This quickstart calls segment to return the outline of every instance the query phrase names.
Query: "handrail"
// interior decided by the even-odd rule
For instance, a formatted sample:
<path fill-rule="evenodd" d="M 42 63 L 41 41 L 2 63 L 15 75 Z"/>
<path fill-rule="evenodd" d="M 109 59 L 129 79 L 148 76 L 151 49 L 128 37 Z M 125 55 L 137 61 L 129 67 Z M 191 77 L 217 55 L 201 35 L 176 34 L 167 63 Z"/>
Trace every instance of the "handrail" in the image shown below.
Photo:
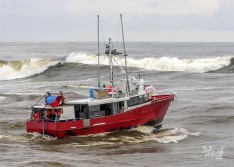
<path fill-rule="evenodd" d="M 151 99 L 153 97 L 157 98 L 157 101 L 161 101 L 166 99 L 170 99 L 168 98 L 173 97 L 174 99 L 175 95 L 173 94 L 169 94 L 165 95 L 152 95 Z M 156 97 L 159 96 L 160 96 L 160 98 Z"/>

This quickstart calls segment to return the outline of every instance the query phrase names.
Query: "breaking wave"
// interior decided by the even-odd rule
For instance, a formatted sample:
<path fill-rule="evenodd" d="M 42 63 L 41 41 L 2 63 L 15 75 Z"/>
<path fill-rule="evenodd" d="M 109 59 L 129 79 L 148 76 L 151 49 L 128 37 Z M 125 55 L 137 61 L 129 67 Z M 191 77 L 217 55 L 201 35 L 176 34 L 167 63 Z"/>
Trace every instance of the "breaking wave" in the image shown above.
<path fill-rule="evenodd" d="M 234 56 L 233 59 L 232 57 L 230 61 L 231 63 L 227 66 L 225 66 L 219 69 L 215 70 L 208 71 L 208 72 L 213 73 L 234 73 Z"/>
<path fill-rule="evenodd" d="M 28 59 L 16 61 L 6 61 L 0 60 L 0 70 L 1 76 L 0 80 L 10 80 L 15 79 L 28 77 L 33 75 L 42 73 L 43 72 L 49 68 L 51 66 L 53 66 L 57 64 L 58 62 L 56 61 L 44 60 L 36 58 L 31 58 L 33 59 Z"/>
<path fill-rule="evenodd" d="M 161 71 L 177 71 L 196 72 L 202 72 L 200 73 L 206 72 L 212 70 L 216 70 L 221 68 L 230 64 L 231 56 L 226 56 L 228 57 L 205 58 L 201 59 L 180 59 L 176 57 L 173 58 L 163 57 L 157 59 L 153 58 L 145 58 L 141 60 L 129 59 L 128 63 L 130 67 L 131 66 L 148 69 L 151 69 Z"/>
<path fill-rule="evenodd" d="M 98 60 L 98 57 L 95 55 L 88 55 L 84 53 L 83 54 L 81 53 L 72 53 L 70 54 L 66 57 L 65 62 L 70 63 L 74 63 L 89 64 L 97 64 Z M 107 65 L 108 63 L 107 59 L 104 63 L 103 61 L 102 64 Z M 103 59 L 107 56 L 101 56 L 101 59 Z"/>
<path fill-rule="evenodd" d="M 176 57 L 172 58 L 167 57 L 153 58 L 146 58 L 140 59 L 128 58 L 128 66 L 133 67 L 152 70 L 163 71 L 175 71 L 198 72 L 202 73 L 205 72 L 221 72 L 225 71 L 227 73 L 233 73 L 233 62 L 234 58 L 231 56 L 226 56 L 224 57 L 209 58 L 197 59 L 180 59 Z M 87 64 L 91 65 L 93 64 L 97 64 L 98 60 L 96 55 L 90 55 L 78 53 L 71 53 L 66 57 L 64 61 L 57 61 L 35 58 L 28 59 L 16 61 L 6 61 L 0 60 L 0 70 L 1 76 L 0 80 L 10 80 L 29 77 L 47 71 L 51 66 L 62 67 L 59 63 L 64 64 L 74 63 Z M 100 56 L 100 64 L 104 65 L 108 65 L 108 60 L 106 56 Z M 114 60 L 114 65 L 124 65 L 124 59 L 117 57 L 115 62 Z"/>
<path fill-rule="evenodd" d="M 226 66 L 230 65 L 231 63 L 232 56 L 226 56 L 224 57 L 207 58 L 197 59 L 180 59 L 176 57 L 168 58 L 170 57 L 150 58 L 136 59 L 132 58 L 128 58 L 128 66 L 153 70 L 162 71 L 176 71 L 197 72 L 201 72 L 201 73 L 219 69 Z M 97 64 L 97 56 L 77 53 L 71 53 L 71 54 L 67 56 L 65 62 L 69 62 L 87 64 Z M 100 60 L 101 64 L 106 65 L 108 65 L 108 61 L 106 57 L 107 56 L 100 56 Z M 120 64 L 124 62 L 124 59 L 119 60 Z"/>

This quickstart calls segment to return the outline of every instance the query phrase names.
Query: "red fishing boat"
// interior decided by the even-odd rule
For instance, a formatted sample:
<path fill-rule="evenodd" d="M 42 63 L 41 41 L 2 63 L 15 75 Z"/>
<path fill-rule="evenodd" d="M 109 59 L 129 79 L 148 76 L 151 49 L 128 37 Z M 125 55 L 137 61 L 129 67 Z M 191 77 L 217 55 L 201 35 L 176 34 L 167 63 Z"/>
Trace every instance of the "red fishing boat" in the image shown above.
<path fill-rule="evenodd" d="M 100 86 L 100 75 L 98 75 L 98 87 L 89 90 L 89 98 L 85 99 L 71 100 L 65 102 L 62 92 L 59 96 L 53 96 L 47 93 L 45 99 L 45 104 L 41 105 L 33 105 L 30 119 L 26 123 L 26 128 L 27 132 L 37 132 L 43 134 L 47 134 L 55 137 L 62 138 L 70 136 L 74 136 L 94 134 L 129 128 L 147 124 L 153 124 L 157 129 L 161 128 L 163 119 L 167 111 L 170 104 L 174 99 L 174 94 L 156 95 L 154 87 L 151 85 L 145 85 L 143 79 L 128 76 L 125 46 L 122 21 L 122 17 L 120 14 L 122 28 L 122 32 L 125 61 L 125 69 L 121 68 L 123 72 L 123 78 L 115 85 L 113 81 L 113 63 L 115 55 L 121 54 L 112 48 L 112 41 L 109 36 L 109 42 L 106 46 L 106 54 L 108 58 L 110 66 L 110 86 L 107 88 Z M 99 65 L 99 33 L 98 34 L 98 67 Z M 98 17 L 98 32 L 99 32 L 99 15 Z M 99 69 L 97 74 L 100 74 Z"/>

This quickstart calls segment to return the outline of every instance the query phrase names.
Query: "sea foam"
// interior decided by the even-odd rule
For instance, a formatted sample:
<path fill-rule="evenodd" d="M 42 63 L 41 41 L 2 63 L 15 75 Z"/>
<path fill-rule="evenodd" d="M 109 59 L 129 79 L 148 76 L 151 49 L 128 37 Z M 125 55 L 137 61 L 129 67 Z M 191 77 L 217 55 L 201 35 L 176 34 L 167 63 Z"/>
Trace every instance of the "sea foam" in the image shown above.
<path fill-rule="evenodd" d="M 10 80 L 15 79 L 28 77 L 33 75 L 41 73 L 48 69 L 49 67 L 57 64 L 59 62 L 54 61 L 38 59 L 39 58 L 33 58 L 29 59 L 16 61 L 1 61 L 0 64 L 0 71 L 1 75 L 0 80 Z"/>
<path fill-rule="evenodd" d="M 193 72 L 197 72 L 201 73 L 219 69 L 225 66 L 228 66 L 231 62 L 232 56 L 225 56 L 223 57 L 206 58 L 194 59 L 180 59 L 176 57 L 164 57 L 156 58 L 148 57 L 140 59 L 130 58 L 128 58 L 128 66 L 152 70 L 163 71 L 180 71 Z M 69 62 L 87 64 L 97 64 L 98 60 L 97 61 L 97 56 L 77 53 L 71 53 L 71 54 L 67 56 L 65 62 Z M 108 61 L 107 56 L 100 56 L 100 64 L 104 65 L 108 65 Z M 116 65 L 124 64 L 124 58 L 120 59 L 118 56 L 116 59 L 118 63 L 118 64 L 114 61 L 115 66 Z"/>

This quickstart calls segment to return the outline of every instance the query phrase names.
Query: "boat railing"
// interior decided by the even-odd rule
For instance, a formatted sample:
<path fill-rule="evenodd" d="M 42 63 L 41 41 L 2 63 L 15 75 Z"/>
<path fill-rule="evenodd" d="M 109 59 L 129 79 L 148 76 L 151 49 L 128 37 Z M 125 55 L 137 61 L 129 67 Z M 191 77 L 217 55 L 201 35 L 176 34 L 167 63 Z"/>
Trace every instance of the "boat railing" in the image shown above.
<path fill-rule="evenodd" d="M 173 98 L 174 100 L 175 95 L 173 94 L 168 94 L 166 95 L 152 95 L 151 99 L 156 102 L 159 101 L 167 100 L 168 99 Z"/>
<path fill-rule="evenodd" d="M 123 111 L 126 112 L 126 111 L 134 109 L 148 105 L 151 103 L 150 100 L 145 101 L 144 103 L 140 103 L 135 105 L 130 106 Z"/>
<path fill-rule="evenodd" d="M 52 122 L 64 122 L 73 121 L 77 119 L 75 118 L 68 118 L 64 116 L 63 116 L 59 118 L 55 118 L 55 120 L 49 120 Z"/>

